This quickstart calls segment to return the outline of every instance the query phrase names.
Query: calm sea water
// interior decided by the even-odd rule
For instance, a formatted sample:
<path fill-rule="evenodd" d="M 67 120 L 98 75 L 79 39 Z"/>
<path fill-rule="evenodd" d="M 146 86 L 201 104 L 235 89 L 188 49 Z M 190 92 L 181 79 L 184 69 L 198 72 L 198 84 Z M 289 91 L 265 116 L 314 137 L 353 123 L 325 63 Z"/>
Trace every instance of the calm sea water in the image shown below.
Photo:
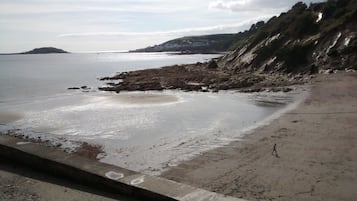
<path fill-rule="evenodd" d="M 101 160 L 105 162 L 152 174 L 158 174 L 166 168 L 208 150 L 225 145 L 234 140 L 240 139 L 245 131 L 256 126 L 288 109 L 301 92 L 280 93 L 241 94 L 232 91 L 213 94 L 192 92 L 186 93 L 178 91 L 115 93 L 97 91 L 97 87 L 104 85 L 97 78 L 125 71 L 148 68 L 159 67 L 167 65 L 201 62 L 218 56 L 216 55 L 171 55 L 163 53 L 146 54 L 118 53 L 103 53 L 101 54 L 65 54 L 43 55 L 22 55 L 0 56 L 0 131 L 5 131 L 11 129 L 21 129 L 20 132 L 35 138 L 39 137 L 50 140 L 54 143 L 61 143 L 63 148 L 71 148 L 77 146 L 76 141 L 84 141 L 102 145 L 106 153 Z M 84 85 L 92 87 L 88 92 L 66 90 L 69 87 Z M 272 102 L 276 104 L 266 104 Z"/>
<path fill-rule="evenodd" d="M 205 61 L 213 57 L 217 57 L 217 55 L 171 55 L 163 53 L 94 53 L 90 54 L 59 54 L 37 55 L 0 55 L 0 101 L 27 99 L 32 97 L 45 96 L 62 93 L 66 93 L 67 87 L 89 85 L 87 86 L 97 87 L 101 85 L 97 78 L 113 75 L 117 72 L 121 72 L 140 69 L 160 67 L 165 65 L 184 64 L 200 61 Z"/>

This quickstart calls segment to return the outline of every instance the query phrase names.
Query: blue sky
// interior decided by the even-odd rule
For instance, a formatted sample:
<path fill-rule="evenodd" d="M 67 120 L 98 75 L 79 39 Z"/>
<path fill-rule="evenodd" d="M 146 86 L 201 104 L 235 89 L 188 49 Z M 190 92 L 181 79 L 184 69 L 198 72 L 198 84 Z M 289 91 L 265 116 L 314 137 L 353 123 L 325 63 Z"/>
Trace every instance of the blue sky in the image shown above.
<path fill-rule="evenodd" d="M 222 33 L 235 33 L 249 28 L 251 24 L 259 20 L 265 20 L 287 10 L 297 2 L 293 0 L 163 0 L 0 0 L 0 52 L 18 52 L 44 46 L 53 46 L 73 52 L 94 51 L 111 51 L 135 49 L 161 43 L 171 39 L 183 36 Z M 316 2 L 320 0 L 312 0 Z M 303 1 L 308 3 L 311 1 Z"/>

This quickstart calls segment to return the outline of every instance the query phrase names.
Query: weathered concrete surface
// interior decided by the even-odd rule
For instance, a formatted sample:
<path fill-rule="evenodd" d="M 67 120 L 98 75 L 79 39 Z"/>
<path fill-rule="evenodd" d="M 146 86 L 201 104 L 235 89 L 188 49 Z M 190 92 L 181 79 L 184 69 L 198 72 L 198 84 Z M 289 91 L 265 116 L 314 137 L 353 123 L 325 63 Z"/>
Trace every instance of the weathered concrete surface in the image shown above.
<path fill-rule="evenodd" d="M 177 200 L 188 201 L 195 200 L 204 201 L 209 200 L 226 201 L 242 201 L 240 199 L 219 194 L 161 178 L 146 175 L 122 168 L 92 160 L 73 154 L 68 154 L 53 147 L 49 147 L 39 143 L 26 142 L 21 139 L 4 135 L 0 135 L 0 156 L 20 162 L 33 168 L 48 172 L 56 176 L 65 177 L 76 181 L 82 184 L 87 185 L 110 192 L 115 192 L 147 200 Z"/>
<path fill-rule="evenodd" d="M 129 198 L 116 193 L 108 193 L 86 186 L 80 185 L 70 180 L 52 176 L 41 171 L 37 171 L 15 162 L 0 157 L 0 200 L 3 201 L 140 201 L 137 199 Z"/>

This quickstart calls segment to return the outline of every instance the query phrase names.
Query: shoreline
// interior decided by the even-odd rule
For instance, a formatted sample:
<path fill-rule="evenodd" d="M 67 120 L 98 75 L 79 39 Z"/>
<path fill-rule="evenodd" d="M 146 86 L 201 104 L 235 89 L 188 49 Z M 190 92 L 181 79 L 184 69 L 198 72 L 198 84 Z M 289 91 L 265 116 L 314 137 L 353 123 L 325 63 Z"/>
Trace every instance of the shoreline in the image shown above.
<path fill-rule="evenodd" d="M 353 132 L 357 130 L 356 122 L 357 116 L 357 73 L 338 73 L 331 75 L 319 75 L 312 80 L 310 96 L 301 104 L 292 111 L 284 114 L 267 125 L 258 128 L 249 134 L 244 136 L 242 141 L 233 142 L 228 145 L 205 153 L 189 161 L 184 162 L 162 174 L 162 177 L 231 196 L 251 200 L 353 200 L 357 195 L 354 189 L 357 183 L 357 176 L 354 171 L 357 166 L 357 139 Z M 272 155 L 274 144 L 276 144 L 278 157 Z"/>
<path fill-rule="evenodd" d="M 18 130 L 17 137 L 24 138 L 26 137 L 36 141 L 45 143 L 50 146 L 61 147 L 64 151 L 75 152 L 79 149 L 81 155 L 88 155 L 92 158 L 96 159 L 95 153 L 100 154 L 99 158 L 105 162 L 153 175 L 159 175 L 170 167 L 178 164 L 183 161 L 189 160 L 197 155 L 208 151 L 214 149 L 219 146 L 223 146 L 241 138 L 241 135 L 237 135 L 236 132 L 222 131 L 222 128 L 218 127 L 211 130 L 203 130 L 207 133 L 202 135 L 203 131 L 196 133 L 201 133 L 201 135 L 197 135 L 187 132 L 184 137 L 178 138 L 180 141 L 170 140 L 166 140 L 158 141 L 154 144 L 143 146 L 139 151 L 133 152 L 131 146 L 121 148 L 119 156 L 114 159 L 116 149 L 112 145 L 104 146 L 107 144 L 104 141 L 100 142 L 92 140 L 87 141 L 83 139 L 83 140 L 67 138 L 63 136 L 58 138 L 44 135 L 40 133 L 34 133 L 35 135 Z M 268 109 L 274 112 L 263 118 L 245 125 L 240 129 L 235 131 L 243 134 L 257 127 L 267 124 L 279 116 L 287 110 L 291 109 L 301 97 L 305 87 L 301 86 L 294 86 L 295 90 L 288 93 L 268 93 L 238 94 L 234 91 L 223 91 L 218 94 L 211 94 L 220 102 L 225 101 L 224 96 L 232 94 L 245 97 L 244 99 L 252 105 L 258 105 L 261 107 L 273 108 L 277 107 L 281 109 Z M 162 92 L 156 92 L 152 94 L 149 92 L 127 92 L 129 93 L 112 94 L 115 96 L 104 95 L 102 96 L 109 97 L 111 101 L 116 101 L 124 99 L 143 101 L 147 98 L 150 104 L 158 98 L 163 96 L 154 95 Z M 176 92 L 165 93 L 163 98 L 172 97 Z M 162 157 L 147 158 L 147 154 L 155 155 L 162 154 Z M 198 92 L 190 92 L 195 96 L 199 93 L 205 97 L 210 94 Z M 147 166 L 140 165 L 139 161 L 147 161 Z M 163 153 L 167 149 L 171 149 L 176 151 L 171 151 Z M 239 116 L 238 119 L 233 119 L 234 123 L 240 120 Z M 126 162 L 123 164 L 118 161 L 119 159 Z M 84 142 L 88 142 L 91 146 L 87 146 Z M 234 106 L 240 102 L 234 101 Z M 176 95 L 180 99 L 185 99 L 180 96 Z M 161 103 L 166 105 L 172 103 Z M 218 97 L 224 98 L 219 100 Z M 178 91 L 180 93 L 187 93 Z M 248 117 L 243 119 L 249 119 Z"/>
<path fill-rule="evenodd" d="M 357 196 L 353 188 L 356 184 L 357 177 L 354 173 L 354 169 L 357 165 L 356 159 L 357 151 L 355 147 L 357 140 L 352 134 L 357 128 L 355 124 L 357 109 L 355 101 L 357 97 L 357 73 L 338 73 L 334 74 L 321 74 L 312 80 L 311 94 L 305 101 L 292 111 L 284 114 L 271 122 L 251 131 L 240 140 L 219 148 L 206 152 L 191 160 L 186 161 L 164 173 L 160 176 L 180 182 L 215 192 L 249 200 L 330 200 L 350 200 Z M 271 154 L 275 143 L 277 146 L 277 151 L 280 158 L 275 157 Z"/>

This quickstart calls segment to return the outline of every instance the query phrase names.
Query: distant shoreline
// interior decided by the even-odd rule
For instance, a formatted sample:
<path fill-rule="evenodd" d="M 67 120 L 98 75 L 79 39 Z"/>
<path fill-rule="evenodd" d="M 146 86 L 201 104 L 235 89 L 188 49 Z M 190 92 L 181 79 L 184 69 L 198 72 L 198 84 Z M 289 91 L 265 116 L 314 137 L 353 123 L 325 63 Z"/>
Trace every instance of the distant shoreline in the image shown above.
<path fill-rule="evenodd" d="M 109 54 L 119 53 L 122 54 L 142 54 L 149 53 L 153 54 L 158 53 L 170 55 L 200 55 L 198 54 L 205 55 L 213 54 L 216 55 L 223 55 L 229 53 L 229 52 L 189 52 L 191 53 L 183 52 L 142 52 L 124 51 L 87 51 L 89 52 L 83 51 L 85 52 L 68 52 L 64 54 L 67 54 Z M 7 55 L 35 55 L 37 54 L 18 53 L 0 53 L 0 56 Z M 40 54 L 62 54 L 64 53 L 37 53 Z"/>

